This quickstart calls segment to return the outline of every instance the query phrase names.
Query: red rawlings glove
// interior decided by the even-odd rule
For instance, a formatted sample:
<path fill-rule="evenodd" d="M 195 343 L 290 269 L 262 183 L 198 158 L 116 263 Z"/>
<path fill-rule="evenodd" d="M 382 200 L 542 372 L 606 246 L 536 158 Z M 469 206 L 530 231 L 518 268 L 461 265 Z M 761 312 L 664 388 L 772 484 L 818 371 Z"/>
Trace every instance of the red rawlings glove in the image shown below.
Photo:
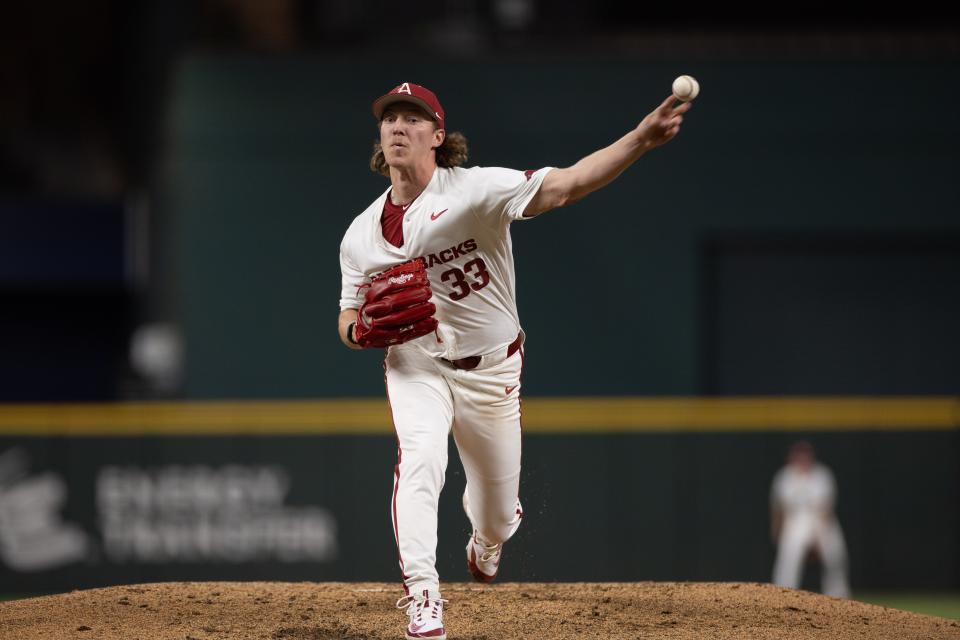
<path fill-rule="evenodd" d="M 439 324 L 433 316 L 437 308 L 429 300 L 432 294 L 428 277 L 422 260 L 415 259 L 394 266 L 377 275 L 366 288 L 365 301 L 359 310 L 354 329 L 354 342 L 365 348 L 375 347 L 381 348 L 415 339 L 434 331 Z"/>

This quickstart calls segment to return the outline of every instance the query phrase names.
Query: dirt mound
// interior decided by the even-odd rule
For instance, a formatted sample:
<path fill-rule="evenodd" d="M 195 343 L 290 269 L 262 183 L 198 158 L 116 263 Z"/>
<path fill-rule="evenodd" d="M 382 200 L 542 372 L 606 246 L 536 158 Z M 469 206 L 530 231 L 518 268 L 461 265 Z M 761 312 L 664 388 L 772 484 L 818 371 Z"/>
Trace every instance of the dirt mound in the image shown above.
<path fill-rule="evenodd" d="M 509 583 L 493 586 L 446 584 L 444 589 L 446 629 L 451 640 L 505 640 L 525 638 L 699 639 L 848 639 L 895 640 L 960 638 L 960 622 L 755 583 L 644 583 Z M 209 640 L 228 639 L 320 640 L 402 639 L 406 617 L 393 606 L 402 593 L 398 585 L 359 583 L 206 582 L 145 584 L 79 591 L 64 594 L 0 603 L 0 638 L 14 640 Z"/>

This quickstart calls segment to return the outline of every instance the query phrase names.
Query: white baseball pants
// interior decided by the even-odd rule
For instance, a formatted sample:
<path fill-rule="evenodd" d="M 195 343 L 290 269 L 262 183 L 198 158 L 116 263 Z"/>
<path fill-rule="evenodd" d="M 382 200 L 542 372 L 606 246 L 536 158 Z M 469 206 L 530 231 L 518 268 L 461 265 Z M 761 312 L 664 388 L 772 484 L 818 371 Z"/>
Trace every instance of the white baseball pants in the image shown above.
<path fill-rule="evenodd" d="M 436 558 L 439 496 L 443 486 L 447 464 L 448 438 L 451 430 L 466 474 L 466 493 L 473 527 L 490 543 L 500 543 L 510 538 L 519 526 L 522 514 L 518 496 L 521 461 L 520 379 L 522 364 L 522 349 L 501 362 L 472 370 L 457 369 L 448 362 L 426 355 L 411 344 L 389 348 L 384 364 L 387 392 L 398 440 L 398 460 L 395 470 L 391 513 L 406 593 L 439 592 L 439 577 L 435 566 Z"/>
<path fill-rule="evenodd" d="M 813 547 L 818 551 L 822 562 L 822 590 L 824 594 L 835 597 L 850 598 L 850 589 L 847 576 L 847 553 L 842 531 L 835 518 L 823 518 L 817 513 L 804 513 L 786 518 L 779 538 L 773 578 L 775 584 L 790 588 L 800 588 L 804 563 L 808 551 Z"/>

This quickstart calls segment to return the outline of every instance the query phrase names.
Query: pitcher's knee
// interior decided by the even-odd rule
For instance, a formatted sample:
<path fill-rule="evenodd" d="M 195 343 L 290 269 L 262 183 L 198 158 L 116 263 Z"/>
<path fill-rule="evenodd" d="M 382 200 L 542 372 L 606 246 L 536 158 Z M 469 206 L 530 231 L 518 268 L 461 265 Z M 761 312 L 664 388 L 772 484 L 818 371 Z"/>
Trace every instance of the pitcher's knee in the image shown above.
<path fill-rule="evenodd" d="M 504 542 L 512 537 L 521 524 L 522 518 L 522 509 L 518 500 L 515 508 L 509 511 L 505 511 L 498 514 L 488 521 L 483 523 L 480 533 L 489 543 L 498 544 Z"/>

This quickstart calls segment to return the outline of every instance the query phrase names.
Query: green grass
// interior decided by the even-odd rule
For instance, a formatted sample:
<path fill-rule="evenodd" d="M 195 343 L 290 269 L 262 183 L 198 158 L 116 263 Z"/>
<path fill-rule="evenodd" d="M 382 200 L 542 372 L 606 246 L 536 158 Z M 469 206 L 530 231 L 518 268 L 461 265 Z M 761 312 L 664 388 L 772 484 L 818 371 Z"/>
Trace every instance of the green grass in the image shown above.
<path fill-rule="evenodd" d="M 868 592 L 855 594 L 855 599 L 863 602 L 928 615 L 960 620 L 960 592 Z"/>
<path fill-rule="evenodd" d="M 48 594 L 0 594 L 0 601 L 5 601 L 38 597 L 44 595 L 50 595 Z"/>

